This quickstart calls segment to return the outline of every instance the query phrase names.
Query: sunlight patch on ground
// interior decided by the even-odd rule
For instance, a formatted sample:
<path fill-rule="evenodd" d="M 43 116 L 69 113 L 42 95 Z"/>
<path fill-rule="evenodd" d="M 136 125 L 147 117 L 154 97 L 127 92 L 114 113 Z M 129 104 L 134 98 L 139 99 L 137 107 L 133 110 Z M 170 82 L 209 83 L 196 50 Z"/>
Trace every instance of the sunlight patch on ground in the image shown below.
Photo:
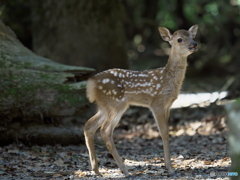
<path fill-rule="evenodd" d="M 202 105 L 214 102 L 217 100 L 220 100 L 226 97 L 227 96 L 227 92 L 213 92 L 211 93 L 203 93 L 185 94 L 180 94 L 175 102 L 173 103 L 172 108 L 174 108 L 187 107 L 195 104 L 199 105 L 203 106 Z"/>
<path fill-rule="evenodd" d="M 216 167 L 216 166 L 220 169 L 223 167 L 229 168 L 231 163 L 230 157 L 226 157 L 218 159 L 213 160 L 205 158 L 204 159 L 204 155 L 199 154 L 194 158 L 187 158 L 187 154 L 183 153 L 176 157 L 172 156 L 172 165 L 174 169 L 177 173 L 184 172 L 185 178 L 190 179 L 202 179 L 203 177 L 207 178 L 211 177 L 210 173 L 213 172 L 217 173 L 222 172 L 228 172 L 226 171 L 218 171 L 214 169 L 207 171 L 207 169 Z M 149 159 L 144 158 L 138 161 L 135 160 L 125 159 L 124 163 L 127 167 L 131 175 L 136 178 L 138 177 L 141 179 L 149 179 L 150 177 L 154 177 L 158 179 L 161 178 L 169 178 L 167 171 L 163 162 L 155 161 L 150 160 L 154 157 L 148 157 Z M 70 176 L 70 179 L 80 179 L 84 178 L 89 179 L 106 179 L 110 178 L 123 179 L 127 179 L 117 166 L 116 168 L 98 168 L 102 176 L 95 176 L 92 171 L 83 171 L 79 170 L 74 172 L 74 175 Z M 205 169 L 204 173 L 200 173 L 194 172 L 194 169 Z M 221 177 L 221 179 L 228 179 L 227 177 Z M 215 152 L 215 156 L 219 154 L 219 152 Z"/>

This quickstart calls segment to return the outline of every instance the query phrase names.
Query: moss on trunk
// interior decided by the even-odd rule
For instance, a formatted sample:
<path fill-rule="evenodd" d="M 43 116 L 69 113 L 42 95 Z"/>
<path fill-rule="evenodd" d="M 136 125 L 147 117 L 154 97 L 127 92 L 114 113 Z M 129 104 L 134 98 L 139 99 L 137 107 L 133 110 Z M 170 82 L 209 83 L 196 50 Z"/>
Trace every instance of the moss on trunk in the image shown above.
<path fill-rule="evenodd" d="M 39 56 L 23 46 L 17 39 L 14 33 L 0 21 L 0 115 L 1 119 L 0 124 L 0 144 L 5 144 L 13 141 L 20 140 L 27 142 L 30 136 L 42 143 L 45 139 L 49 139 L 46 143 L 55 142 L 66 144 L 69 142 L 58 142 L 63 139 L 70 140 L 70 137 L 60 138 L 59 134 L 63 137 L 65 131 L 67 136 L 70 134 L 71 128 L 67 131 L 63 129 L 62 134 L 58 132 L 62 129 L 60 127 L 52 128 L 56 125 L 52 123 L 46 123 L 46 119 L 58 119 L 58 125 L 60 126 L 61 120 L 65 117 L 74 117 L 85 110 L 88 103 L 85 93 L 86 79 L 94 70 L 90 68 L 64 65 Z M 52 131 L 52 136 L 50 131 L 43 130 L 47 128 L 48 129 L 57 129 L 57 132 Z M 27 128 L 30 133 L 26 133 Z M 26 121 L 27 120 L 28 124 L 26 127 Z"/>

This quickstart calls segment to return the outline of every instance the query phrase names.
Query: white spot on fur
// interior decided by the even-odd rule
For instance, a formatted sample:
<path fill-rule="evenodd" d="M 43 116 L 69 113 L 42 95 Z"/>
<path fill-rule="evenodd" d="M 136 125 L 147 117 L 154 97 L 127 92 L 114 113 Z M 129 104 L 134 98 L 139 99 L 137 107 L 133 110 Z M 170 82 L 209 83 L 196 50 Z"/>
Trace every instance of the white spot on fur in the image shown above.
<path fill-rule="evenodd" d="M 98 89 L 102 90 L 104 88 L 101 86 L 99 86 Z"/>
<path fill-rule="evenodd" d="M 105 94 L 107 95 L 111 95 L 111 91 L 109 91 Z"/>
<path fill-rule="evenodd" d="M 137 76 L 142 77 L 148 77 L 148 75 L 146 74 L 140 74 Z"/>
<path fill-rule="evenodd" d="M 126 98 L 121 96 L 118 96 L 120 97 L 116 99 L 116 101 L 121 102 L 126 100 Z"/>
<path fill-rule="evenodd" d="M 107 79 L 103 79 L 102 82 L 104 84 L 108 83 L 110 80 L 111 79 L 105 78 Z"/>
<path fill-rule="evenodd" d="M 156 89 L 158 90 L 161 86 L 161 84 L 157 84 Z"/>
<path fill-rule="evenodd" d="M 115 96 L 117 93 L 117 91 L 116 90 L 112 90 L 112 92 Z"/>

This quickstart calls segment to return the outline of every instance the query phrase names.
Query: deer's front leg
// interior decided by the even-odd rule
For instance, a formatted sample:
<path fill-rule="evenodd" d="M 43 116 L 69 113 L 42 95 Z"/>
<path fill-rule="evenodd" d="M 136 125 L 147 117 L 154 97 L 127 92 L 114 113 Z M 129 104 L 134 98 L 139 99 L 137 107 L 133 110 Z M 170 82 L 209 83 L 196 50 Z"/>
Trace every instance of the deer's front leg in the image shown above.
<path fill-rule="evenodd" d="M 155 108 L 157 109 L 152 109 L 152 111 L 153 113 L 157 124 L 163 141 L 164 155 L 164 157 L 165 165 L 168 171 L 169 175 L 175 174 L 172 168 L 170 158 L 169 141 L 169 129 L 168 124 L 169 112 L 169 108 L 165 108 L 159 109 Z"/>

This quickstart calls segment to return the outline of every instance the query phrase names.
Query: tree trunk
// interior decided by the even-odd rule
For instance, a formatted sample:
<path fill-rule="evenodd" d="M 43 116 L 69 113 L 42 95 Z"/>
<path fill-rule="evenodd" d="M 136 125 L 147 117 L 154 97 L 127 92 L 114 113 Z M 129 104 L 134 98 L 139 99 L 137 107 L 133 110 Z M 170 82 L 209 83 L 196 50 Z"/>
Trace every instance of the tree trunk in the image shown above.
<path fill-rule="evenodd" d="M 240 101 L 238 98 L 238 101 L 227 105 L 226 107 L 228 115 L 228 119 L 229 133 L 228 138 L 230 154 L 231 160 L 232 158 L 231 172 L 234 172 L 228 176 L 232 176 L 231 180 L 232 179 L 235 180 L 239 179 L 240 171 L 240 148 L 239 150 L 240 144 L 240 128 L 239 124 L 240 114 Z"/>
<path fill-rule="evenodd" d="M 61 118 L 66 117 L 73 117 L 83 112 L 88 104 L 85 94 L 85 87 L 86 81 L 81 81 L 86 79 L 88 75 L 94 71 L 93 69 L 82 67 L 67 66 L 36 55 L 21 44 L 16 38 L 15 34 L 0 21 L 0 119 L 0 144 L 3 144 L 20 139 L 25 139 L 26 142 L 33 137 L 36 139 L 43 138 L 47 139 L 52 142 L 56 140 L 60 130 L 54 131 L 48 130 L 46 129 L 51 129 L 61 122 Z M 54 123 L 52 122 L 58 118 L 58 123 Z M 45 137 L 40 135 L 45 133 Z M 54 138 L 45 138 L 49 136 Z M 63 132 L 61 136 L 64 136 Z M 56 127 L 55 129 L 60 129 Z M 31 132 L 30 134 L 26 132 Z"/>
<path fill-rule="evenodd" d="M 54 60 L 65 64 L 86 66 L 94 68 L 98 71 L 100 71 L 111 68 L 127 68 L 127 61 L 125 37 L 122 20 L 122 12 L 121 3 L 117 0 L 113 1 L 109 0 L 94 1 L 96 0 L 60 0 L 62 1 L 57 0 L 41 1 L 32 1 L 33 13 L 32 12 L 33 23 L 33 46 L 36 53 L 42 56 L 50 58 Z"/>

